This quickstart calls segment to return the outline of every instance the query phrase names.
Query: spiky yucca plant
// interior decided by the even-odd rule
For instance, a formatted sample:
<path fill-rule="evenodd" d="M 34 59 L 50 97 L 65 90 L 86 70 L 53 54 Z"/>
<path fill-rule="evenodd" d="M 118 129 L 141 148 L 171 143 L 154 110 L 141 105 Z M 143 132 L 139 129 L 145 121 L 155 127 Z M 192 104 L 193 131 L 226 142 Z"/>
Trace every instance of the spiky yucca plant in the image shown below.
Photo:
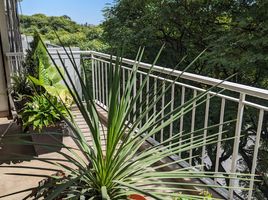
<path fill-rule="evenodd" d="M 201 148 L 205 145 L 213 144 L 217 142 L 218 134 L 223 134 L 225 133 L 215 133 L 208 136 L 205 143 L 201 134 L 197 135 L 192 142 L 186 137 L 194 133 L 184 133 L 182 138 L 181 133 L 174 133 L 172 137 L 164 140 L 159 144 L 145 148 L 143 146 L 147 140 L 172 123 L 192 110 L 194 102 L 200 102 L 197 106 L 201 104 L 211 89 L 201 93 L 177 108 L 162 116 L 161 111 L 165 110 L 169 103 L 158 113 L 149 117 L 144 124 L 145 116 L 151 112 L 153 108 L 174 83 L 165 83 L 167 86 L 163 92 L 160 88 L 156 94 L 151 91 L 146 93 L 151 99 L 147 106 L 145 101 L 141 105 L 139 100 L 144 88 L 149 80 L 149 76 L 162 50 L 160 51 L 142 83 L 136 93 L 136 96 L 132 96 L 134 85 L 137 80 L 137 74 L 144 49 L 140 49 L 137 55 L 135 63 L 127 80 L 124 92 L 120 92 L 120 70 L 122 66 L 120 58 L 117 58 L 114 66 L 110 63 L 109 78 L 109 95 L 107 129 L 107 134 L 105 140 L 105 146 L 102 146 L 101 139 L 102 129 L 100 128 L 101 120 L 97 108 L 96 102 L 92 95 L 92 88 L 88 87 L 89 80 L 85 80 L 81 77 L 72 54 L 65 49 L 65 51 L 69 58 L 80 81 L 83 93 L 84 100 L 79 96 L 74 84 L 59 53 L 58 55 L 68 78 L 65 78 L 56 62 L 51 58 L 62 77 L 72 96 L 77 107 L 88 125 L 93 143 L 92 147 L 88 144 L 85 137 L 75 123 L 67 117 L 62 116 L 74 134 L 73 138 L 83 156 L 79 154 L 70 147 L 64 146 L 69 152 L 69 154 L 61 153 L 67 161 L 75 165 L 75 168 L 70 166 L 49 160 L 39 159 L 44 162 L 48 162 L 62 168 L 63 174 L 55 175 L 41 186 L 35 194 L 36 199 L 46 198 L 46 200 L 55 199 L 127 199 L 130 195 L 139 194 L 155 199 L 204 199 L 204 195 L 194 190 L 193 187 L 204 187 L 204 184 L 192 183 L 186 183 L 179 181 L 183 179 L 214 178 L 227 178 L 221 173 L 217 174 L 213 173 L 197 171 L 193 167 L 177 169 L 166 171 L 160 170 L 166 167 L 192 158 L 183 159 L 172 162 L 163 163 L 162 160 L 172 155 L 187 152 L 192 149 Z M 142 113 L 138 114 L 134 109 L 134 105 L 142 106 Z M 248 180 L 247 176 L 242 174 L 235 174 L 237 178 Z M 211 185 L 210 187 L 225 187 L 223 186 Z M 200 132 L 204 130 L 196 130 L 195 133 Z M 195 61 L 194 60 L 187 68 L 191 66 Z"/>

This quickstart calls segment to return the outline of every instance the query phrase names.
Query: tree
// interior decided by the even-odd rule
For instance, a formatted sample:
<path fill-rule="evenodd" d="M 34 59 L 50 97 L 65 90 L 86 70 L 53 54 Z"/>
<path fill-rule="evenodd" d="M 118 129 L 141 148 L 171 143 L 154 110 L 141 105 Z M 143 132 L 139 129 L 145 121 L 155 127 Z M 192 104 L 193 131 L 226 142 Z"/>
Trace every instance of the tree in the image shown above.
<path fill-rule="evenodd" d="M 73 21 L 71 19 L 69 16 L 65 15 L 58 17 L 52 16 L 50 17 L 43 14 L 36 14 L 31 16 L 22 15 L 20 16 L 21 26 L 21 30 L 23 34 L 28 35 L 33 35 L 36 30 L 40 33 L 45 40 L 48 40 L 55 44 L 61 45 L 55 33 L 56 32 L 59 36 L 63 44 L 67 46 L 74 46 L 78 47 L 83 50 L 89 50 L 106 51 L 107 47 L 108 47 L 107 43 L 103 39 L 103 29 L 101 25 L 97 26 L 88 26 L 80 25 Z"/>

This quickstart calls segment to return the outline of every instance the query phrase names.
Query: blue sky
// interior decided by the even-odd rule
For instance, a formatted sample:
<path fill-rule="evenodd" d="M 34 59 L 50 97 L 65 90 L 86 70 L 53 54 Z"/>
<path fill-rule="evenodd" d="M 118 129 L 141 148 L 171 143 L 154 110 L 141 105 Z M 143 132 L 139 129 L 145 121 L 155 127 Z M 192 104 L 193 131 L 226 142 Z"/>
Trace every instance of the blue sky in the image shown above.
<path fill-rule="evenodd" d="M 79 23 L 87 23 L 96 25 L 102 22 L 104 19 L 102 12 L 102 10 L 107 4 L 112 4 L 115 0 L 24 0 L 21 2 L 22 14 L 29 15 L 38 13 L 42 13 L 51 16 L 58 16 L 67 15 L 75 21 Z"/>

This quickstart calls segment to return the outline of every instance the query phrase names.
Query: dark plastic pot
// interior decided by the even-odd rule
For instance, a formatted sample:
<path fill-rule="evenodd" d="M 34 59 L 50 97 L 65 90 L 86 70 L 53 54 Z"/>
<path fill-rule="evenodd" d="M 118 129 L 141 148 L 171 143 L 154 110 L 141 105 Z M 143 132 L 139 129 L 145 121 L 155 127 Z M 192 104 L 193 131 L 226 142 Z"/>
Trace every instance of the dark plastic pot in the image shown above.
<path fill-rule="evenodd" d="M 57 123 L 55 126 L 45 127 L 39 132 L 32 129 L 34 128 L 30 127 L 29 129 L 29 133 L 31 133 L 32 141 L 37 144 L 34 144 L 34 148 L 36 153 L 36 155 L 40 155 L 48 153 L 56 152 L 60 151 L 62 147 L 63 137 L 63 127 L 62 123 Z"/>
<path fill-rule="evenodd" d="M 14 94 L 10 95 L 12 96 L 15 108 L 18 114 L 19 113 L 22 111 L 22 110 L 25 104 L 29 101 L 31 100 L 27 97 L 26 96 L 22 97 L 22 98 L 21 100 L 17 100 L 17 96 Z"/>

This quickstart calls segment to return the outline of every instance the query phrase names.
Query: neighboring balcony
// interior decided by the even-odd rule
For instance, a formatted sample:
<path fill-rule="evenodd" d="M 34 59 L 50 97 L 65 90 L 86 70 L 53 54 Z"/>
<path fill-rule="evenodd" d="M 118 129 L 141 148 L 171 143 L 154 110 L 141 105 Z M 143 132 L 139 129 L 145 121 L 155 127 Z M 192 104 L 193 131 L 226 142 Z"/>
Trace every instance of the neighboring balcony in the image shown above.
<path fill-rule="evenodd" d="M 165 94 L 153 108 L 150 114 L 147 114 L 146 120 L 160 112 L 162 117 L 167 113 L 178 108 L 185 103 L 191 98 L 195 97 L 208 89 L 210 90 L 206 96 L 200 101 L 194 102 L 191 112 L 185 115 L 167 127 L 163 129 L 154 137 L 147 142 L 151 145 L 155 145 L 170 137 L 179 132 L 182 136 L 178 144 L 183 144 L 186 140 L 192 142 L 196 139 L 203 138 L 204 147 L 197 149 L 193 149 L 186 153 L 175 155 L 170 159 L 177 161 L 184 160 L 176 163 L 182 168 L 195 166 L 196 170 L 203 170 L 217 174 L 226 173 L 233 179 L 200 179 L 201 182 L 208 185 L 217 184 L 233 187 L 238 186 L 254 189 L 254 176 L 251 181 L 238 182 L 233 174 L 236 172 L 256 174 L 260 175 L 261 172 L 257 162 L 262 159 L 261 151 L 262 143 L 264 142 L 268 124 L 268 90 L 248 86 L 194 74 L 157 66 L 153 66 L 153 72 L 150 73 L 148 82 L 139 100 L 140 104 L 134 105 L 134 109 L 129 118 L 130 121 L 142 113 L 144 106 L 149 106 L 151 101 L 156 100 L 157 94 L 161 91 L 165 91 Z M 98 105 L 106 111 L 108 110 L 108 72 L 114 64 L 116 58 L 107 54 L 91 51 L 73 51 L 78 66 L 83 62 L 91 73 L 93 95 Z M 126 82 L 132 69 L 132 66 L 137 63 L 133 60 L 123 58 L 121 72 L 121 86 L 120 90 L 122 94 L 126 86 Z M 17 74 L 21 73 L 21 64 L 23 60 L 23 53 L 9 53 L 7 55 L 12 74 Z M 134 98 L 139 88 L 146 77 L 151 64 L 143 63 L 139 63 L 139 68 L 137 80 L 134 85 L 132 93 Z M 215 189 L 215 192 L 228 199 L 233 199 L 233 196 L 240 196 L 241 190 Z M 211 139 L 211 132 L 218 132 L 216 143 L 206 142 Z M 68 66 L 68 56 L 62 52 L 60 52 L 64 61 Z M 244 195 L 250 200 L 252 196 L 252 189 Z M 56 52 L 51 51 L 52 55 L 60 65 Z M 81 75 L 85 76 L 88 75 L 89 71 L 84 72 L 80 66 Z M 76 87 L 81 88 L 77 80 Z M 150 92 L 155 95 L 146 95 Z M 73 79 L 78 79 L 74 74 Z M 227 137 L 232 139 L 226 140 Z"/>

